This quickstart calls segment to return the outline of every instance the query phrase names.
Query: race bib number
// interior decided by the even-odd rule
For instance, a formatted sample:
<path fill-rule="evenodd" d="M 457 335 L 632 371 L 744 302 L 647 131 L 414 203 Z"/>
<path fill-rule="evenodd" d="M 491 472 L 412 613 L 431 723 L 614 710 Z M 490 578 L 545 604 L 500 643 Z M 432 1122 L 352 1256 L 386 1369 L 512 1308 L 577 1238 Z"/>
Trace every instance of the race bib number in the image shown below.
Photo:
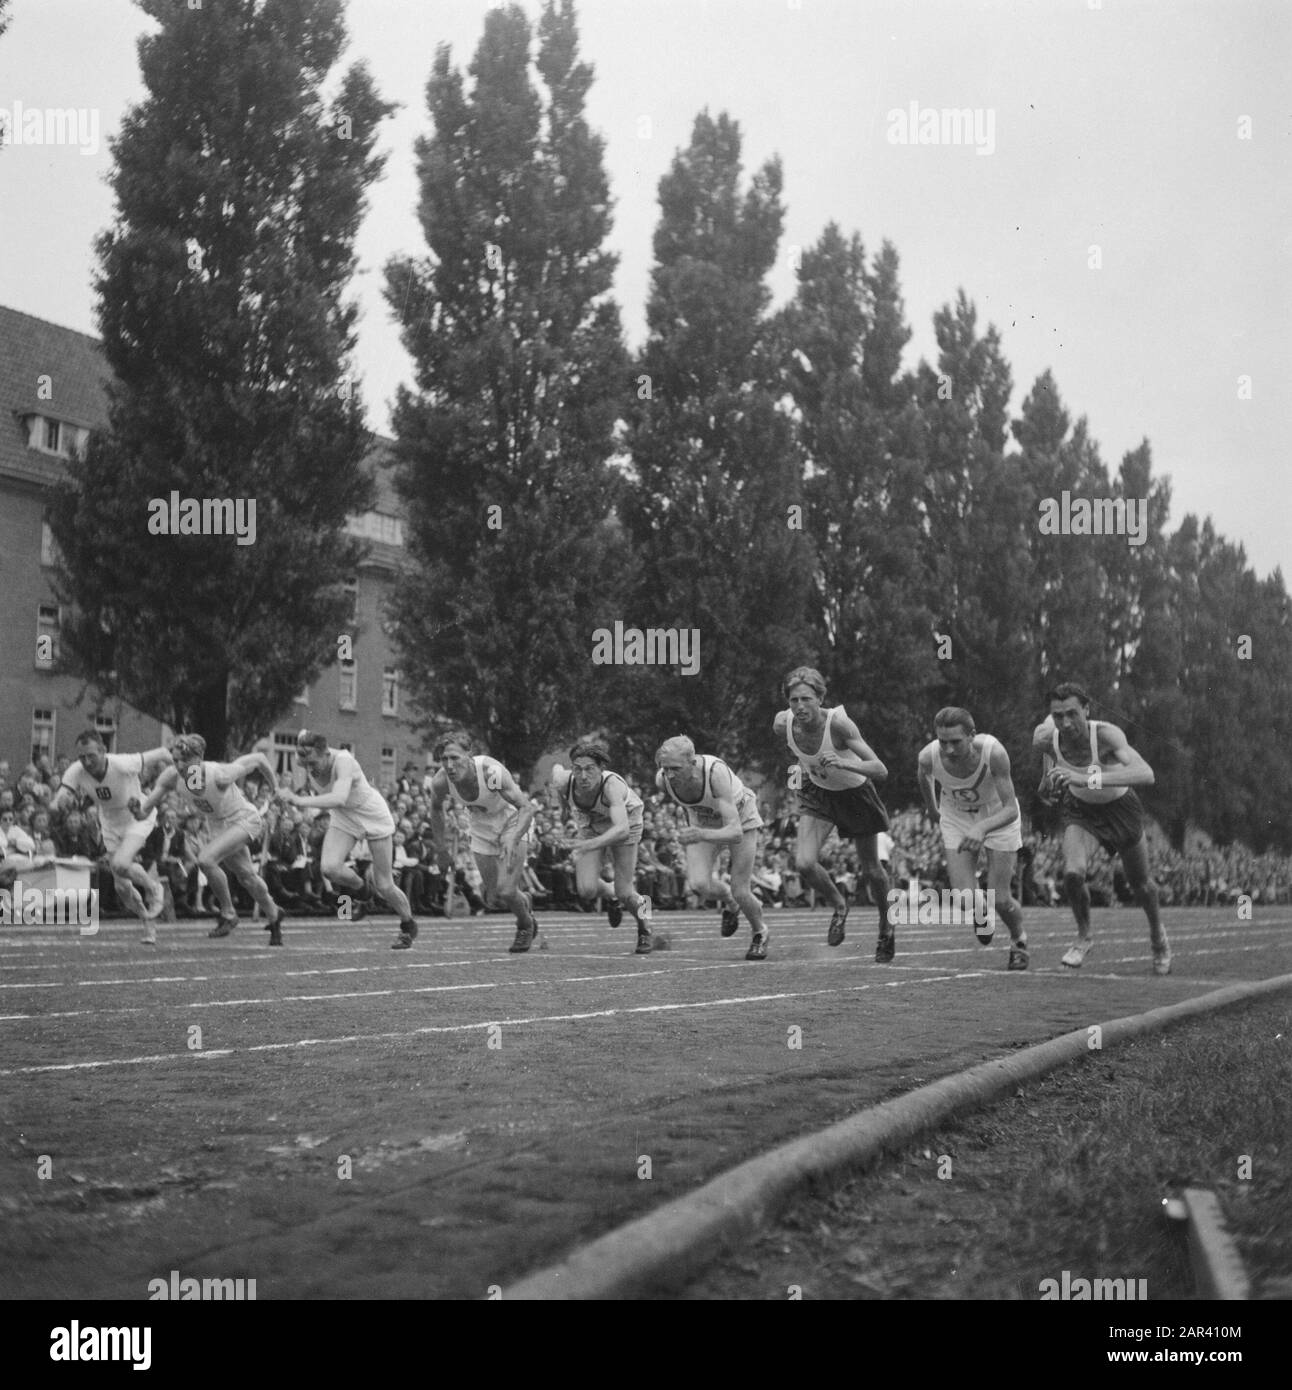
<path fill-rule="evenodd" d="M 700 828 L 718 828 L 722 823 L 722 819 L 718 811 L 705 807 L 694 807 L 689 809 L 695 825 Z"/>
<path fill-rule="evenodd" d="M 194 805 L 204 812 L 209 813 L 212 811 L 213 807 L 206 799 L 195 796 L 191 798 Z"/>
<path fill-rule="evenodd" d="M 108 801 L 112 800 L 112 793 L 111 789 L 105 786 L 97 786 L 95 790 L 96 797 L 102 801 Z"/>

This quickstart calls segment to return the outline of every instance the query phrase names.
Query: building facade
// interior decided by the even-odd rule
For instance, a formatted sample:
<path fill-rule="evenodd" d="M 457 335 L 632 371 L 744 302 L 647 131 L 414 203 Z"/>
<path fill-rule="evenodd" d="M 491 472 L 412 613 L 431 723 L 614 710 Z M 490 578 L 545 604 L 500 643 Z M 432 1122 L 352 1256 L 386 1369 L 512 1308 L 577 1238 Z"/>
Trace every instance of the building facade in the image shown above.
<path fill-rule="evenodd" d="M 45 495 L 72 453 L 107 422 L 106 365 L 95 338 L 0 306 L 0 634 L 5 658 L 0 663 L 0 756 L 16 772 L 40 754 L 72 757 L 75 738 L 84 727 L 99 727 L 110 749 L 130 750 L 157 746 L 171 736 L 165 725 L 119 701 L 96 701 L 81 679 L 57 673 L 61 613 L 53 587 L 53 547 L 45 516 Z M 404 563 L 404 520 L 391 479 L 391 441 L 378 440 L 365 461 L 378 489 L 375 510 L 349 519 L 348 530 L 369 542 L 367 554 L 351 583 L 354 603 L 353 656 L 324 672 L 270 731 L 281 770 L 293 769 L 295 733 L 304 725 L 326 733 L 335 746 L 350 747 L 376 785 L 392 782 L 408 761 L 423 763 L 422 742 L 407 719 L 407 697 L 383 620 L 384 602 Z"/>

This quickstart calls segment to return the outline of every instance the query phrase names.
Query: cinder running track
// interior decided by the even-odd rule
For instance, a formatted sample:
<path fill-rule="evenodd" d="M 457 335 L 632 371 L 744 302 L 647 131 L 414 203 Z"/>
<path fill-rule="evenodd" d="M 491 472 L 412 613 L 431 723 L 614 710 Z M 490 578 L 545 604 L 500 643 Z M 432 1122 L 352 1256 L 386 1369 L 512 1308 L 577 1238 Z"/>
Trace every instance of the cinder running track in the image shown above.
<path fill-rule="evenodd" d="M 209 923 L 161 926 L 156 950 L 139 944 L 137 924 L 108 924 L 92 939 L 71 928 L 0 928 L 0 1195 L 7 1234 L 0 1256 L 0 1297 L 146 1298 L 154 1277 L 256 1278 L 258 1299 L 480 1297 L 767 1148 L 944 1075 L 1088 1024 L 1292 970 L 1292 915 L 1274 907 L 1240 923 L 1231 909 L 1167 911 L 1176 973 L 1152 977 L 1146 922 L 1138 910 L 1095 911 L 1096 948 L 1078 973 L 1058 965 L 1073 931 L 1066 911 L 1029 912 L 1033 970 L 1006 974 L 1003 927 L 991 948 L 979 948 L 968 926 L 901 927 L 893 965 L 873 964 L 875 911 L 855 908 L 843 947 L 825 946 L 826 912 L 770 912 L 770 959 L 746 963 L 747 928 L 722 941 L 716 912 L 657 916 L 673 948 L 636 958 L 631 918 L 615 933 L 597 916 L 542 914 L 547 949 L 510 957 L 512 923 L 504 917 L 427 922 L 413 952 L 390 953 L 395 920 L 288 922 L 284 950 L 269 950 L 253 923 L 223 942 L 206 939 Z"/>

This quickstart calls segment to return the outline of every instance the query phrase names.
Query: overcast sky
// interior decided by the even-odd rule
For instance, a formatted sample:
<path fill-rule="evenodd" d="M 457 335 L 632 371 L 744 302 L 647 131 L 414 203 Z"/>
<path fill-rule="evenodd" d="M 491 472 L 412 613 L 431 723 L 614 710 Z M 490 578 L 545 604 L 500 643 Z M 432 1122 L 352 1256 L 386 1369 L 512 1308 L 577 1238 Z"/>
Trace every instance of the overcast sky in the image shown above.
<path fill-rule="evenodd" d="M 588 117 L 604 136 L 617 216 L 612 242 L 621 259 L 616 289 L 631 346 L 642 340 L 658 181 L 704 106 L 740 122 L 747 171 L 779 153 L 785 169 L 786 235 L 772 287 L 779 304 L 792 292 L 791 248 L 814 242 L 829 219 L 860 233 L 869 253 L 891 238 L 900 254 L 912 362 L 934 354 L 931 315 L 963 286 L 985 323 L 997 325 L 1014 375 L 1014 413 L 1038 374 L 1051 367 L 1070 413 L 1085 416 L 1111 470 L 1147 436 L 1157 472 L 1173 478 L 1172 526 L 1190 511 L 1211 517 L 1263 575 L 1278 565 L 1292 579 L 1292 509 L 1287 445 L 1292 432 L 1292 125 L 1287 74 L 1292 62 L 1292 8 L 1283 0 L 1004 0 L 1000 3 L 868 0 L 585 0 L 579 9 L 583 57 L 595 66 Z M 13 0 L 11 29 L 0 40 L 0 110 L 76 107 L 98 117 L 99 149 L 14 145 L 0 153 L 0 304 L 94 333 L 91 239 L 111 220 L 108 143 L 128 105 L 143 97 L 134 42 L 151 22 L 128 0 Z M 389 405 L 410 367 L 379 291 L 389 255 L 420 252 L 412 142 L 428 128 L 423 92 L 437 43 L 448 42 L 460 67 L 470 64 L 488 6 L 479 0 L 349 0 L 350 58 L 367 60 L 382 96 L 404 105 L 381 138 L 390 160 L 360 235 L 358 360 L 373 429 L 389 431 Z M 918 111 L 975 110 L 978 143 L 903 145 L 892 113 L 915 104 Z"/>

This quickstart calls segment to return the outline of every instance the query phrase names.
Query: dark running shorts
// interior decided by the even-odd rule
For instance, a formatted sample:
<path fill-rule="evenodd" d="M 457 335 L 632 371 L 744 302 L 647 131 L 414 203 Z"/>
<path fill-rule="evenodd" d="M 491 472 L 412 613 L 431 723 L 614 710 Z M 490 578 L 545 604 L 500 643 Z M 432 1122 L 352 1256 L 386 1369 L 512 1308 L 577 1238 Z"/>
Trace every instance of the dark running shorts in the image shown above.
<path fill-rule="evenodd" d="M 1061 807 L 1061 825 L 1065 828 L 1069 825 L 1076 825 L 1095 837 L 1099 843 L 1110 855 L 1122 853 L 1135 847 L 1144 835 L 1144 809 L 1134 789 L 1128 789 L 1125 795 L 1111 802 L 1095 804 L 1079 801 L 1069 790 L 1065 791 Z"/>
<path fill-rule="evenodd" d="M 840 790 L 826 790 L 806 780 L 799 791 L 800 813 L 811 815 L 833 824 L 842 838 L 854 838 L 879 834 L 889 829 L 889 818 L 883 803 L 873 784 L 869 781 L 857 787 Z"/>

